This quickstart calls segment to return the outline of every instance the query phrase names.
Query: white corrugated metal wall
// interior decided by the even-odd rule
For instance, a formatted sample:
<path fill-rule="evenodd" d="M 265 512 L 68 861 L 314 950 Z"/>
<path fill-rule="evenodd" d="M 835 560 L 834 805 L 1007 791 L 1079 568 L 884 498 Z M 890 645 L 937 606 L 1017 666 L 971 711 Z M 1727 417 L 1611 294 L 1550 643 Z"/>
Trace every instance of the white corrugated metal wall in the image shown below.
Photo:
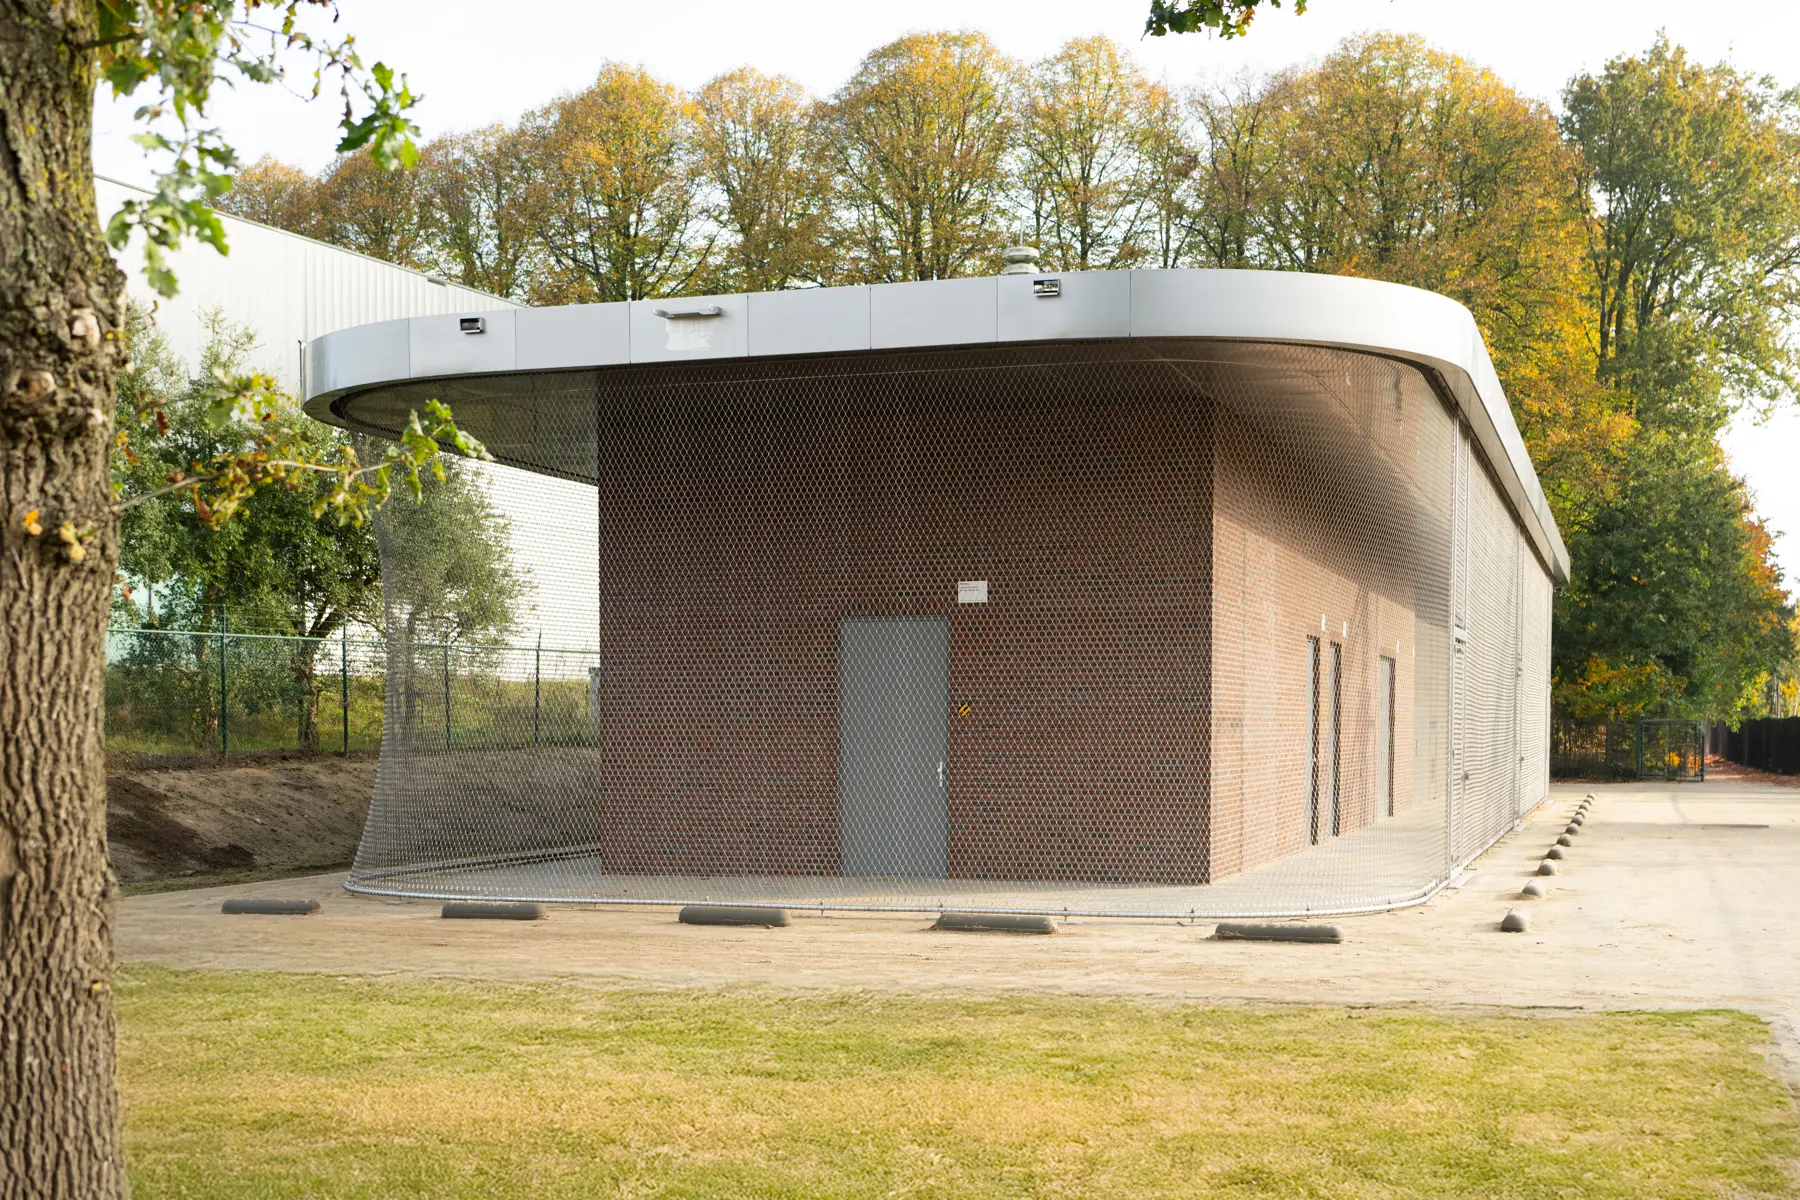
<path fill-rule="evenodd" d="M 231 322 L 252 328 L 260 338 L 253 364 L 296 390 L 299 385 L 299 345 L 304 341 L 346 327 L 394 318 L 521 307 L 513 302 L 295 234 L 223 214 L 230 255 L 221 255 L 209 246 L 189 241 L 169 258 L 181 288 L 175 298 L 157 298 L 142 278 L 142 240 L 136 239 L 119 258 L 128 275 L 128 292 L 139 304 L 156 306 L 155 321 L 177 355 L 192 363 L 205 342 L 204 315 L 220 309 Z M 109 179 L 96 179 L 96 199 L 102 224 L 128 199 L 148 196 L 144 191 Z"/>

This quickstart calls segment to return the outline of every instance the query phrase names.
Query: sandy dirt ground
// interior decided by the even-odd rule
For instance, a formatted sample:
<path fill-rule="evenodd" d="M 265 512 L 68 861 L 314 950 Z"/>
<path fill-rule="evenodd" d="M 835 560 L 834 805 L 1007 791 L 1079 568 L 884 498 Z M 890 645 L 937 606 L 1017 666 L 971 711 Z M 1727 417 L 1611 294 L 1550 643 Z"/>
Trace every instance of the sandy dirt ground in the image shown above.
<path fill-rule="evenodd" d="M 558 909 L 538 923 L 442 920 L 434 903 L 355 897 L 332 875 L 127 898 L 117 940 L 122 959 L 183 967 L 558 981 L 620 986 L 1068 993 L 1224 1001 L 1542 1010 L 1731 1007 L 1769 1018 L 1777 1041 L 1776 1067 L 1800 1083 L 1800 792 L 1741 779 L 1672 785 L 1558 786 L 1549 802 L 1472 865 L 1460 886 L 1421 906 L 1389 913 L 1336 919 L 1347 937 L 1341 946 L 1213 941 L 1212 926 L 1141 920 L 1080 920 L 1051 937 L 931 932 L 928 917 L 796 914 L 785 930 L 680 926 L 669 909 Z M 1546 899 L 1520 900 L 1517 893 L 1584 794 L 1597 798 Z M 227 894 L 318 898 L 324 910 L 304 918 L 222 916 L 218 907 Z M 1498 921 L 1515 906 L 1532 914 L 1529 934 L 1501 934 Z"/>
<path fill-rule="evenodd" d="M 245 869 L 324 867 L 348 862 L 356 852 L 374 783 L 376 760 L 372 757 L 348 759 L 321 757 L 248 766 L 225 766 L 170 770 L 115 770 L 108 773 L 108 841 L 115 873 L 125 882 Z"/>

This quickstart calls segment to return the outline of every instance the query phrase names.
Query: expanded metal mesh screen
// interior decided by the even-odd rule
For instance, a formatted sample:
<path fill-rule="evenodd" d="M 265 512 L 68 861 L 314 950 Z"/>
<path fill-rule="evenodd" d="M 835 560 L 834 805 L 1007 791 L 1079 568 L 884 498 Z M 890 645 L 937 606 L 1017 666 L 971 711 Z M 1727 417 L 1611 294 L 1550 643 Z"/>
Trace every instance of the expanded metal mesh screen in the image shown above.
<path fill-rule="evenodd" d="M 351 886 L 380 893 L 602 902 L 735 902 L 801 906 L 1215 916 L 1354 911 L 1424 898 L 1544 797 L 1547 781 L 1549 580 L 1452 410 L 1415 367 L 1379 357 L 1315 347 L 1191 340 L 1131 340 L 569 371 L 396 386 L 351 399 L 348 416 L 381 429 L 436 395 L 508 466 L 481 468 L 488 494 L 508 510 L 517 560 L 593 564 L 536 588 L 535 618 L 577 647 L 549 673 L 568 694 L 549 726 L 476 747 L 442 737 L 433 707 L 445 673 L 483 674 L 496 727 L 523 720 L 521 663 L 433 654 L 400 580 L 443 575 L 432 540 L 399 536 L 391 509 L 381 532 L 391 641 L 386 721 L 377 793 Z"/>

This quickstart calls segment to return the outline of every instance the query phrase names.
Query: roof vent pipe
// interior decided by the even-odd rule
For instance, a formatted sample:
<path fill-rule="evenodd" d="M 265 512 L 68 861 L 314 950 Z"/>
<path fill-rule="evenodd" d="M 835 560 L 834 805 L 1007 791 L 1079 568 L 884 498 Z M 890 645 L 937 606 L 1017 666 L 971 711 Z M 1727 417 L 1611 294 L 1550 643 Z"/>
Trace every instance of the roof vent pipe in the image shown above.
<path fill-rule="evenodd" d="M 1038 273 L 1041 269 L 1038 250 L 1034 247 L 1021 245 L 1004 248 L 1002 255 L 1003 267 L 1001 275 L 1028 275 Z"/>

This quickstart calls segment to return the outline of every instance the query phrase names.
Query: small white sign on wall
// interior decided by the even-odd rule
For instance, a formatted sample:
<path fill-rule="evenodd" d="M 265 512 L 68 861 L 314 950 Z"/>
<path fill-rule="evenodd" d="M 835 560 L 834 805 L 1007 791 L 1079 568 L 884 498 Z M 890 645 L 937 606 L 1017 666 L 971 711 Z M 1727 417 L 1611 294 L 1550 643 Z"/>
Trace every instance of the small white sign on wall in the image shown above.
<path fill-rule="evenodd" d="M 956 584 L 957 603 L 962 604 L 984 604 L 988 602 L 989 594 L 988 580 L 963 580 Z"/>

